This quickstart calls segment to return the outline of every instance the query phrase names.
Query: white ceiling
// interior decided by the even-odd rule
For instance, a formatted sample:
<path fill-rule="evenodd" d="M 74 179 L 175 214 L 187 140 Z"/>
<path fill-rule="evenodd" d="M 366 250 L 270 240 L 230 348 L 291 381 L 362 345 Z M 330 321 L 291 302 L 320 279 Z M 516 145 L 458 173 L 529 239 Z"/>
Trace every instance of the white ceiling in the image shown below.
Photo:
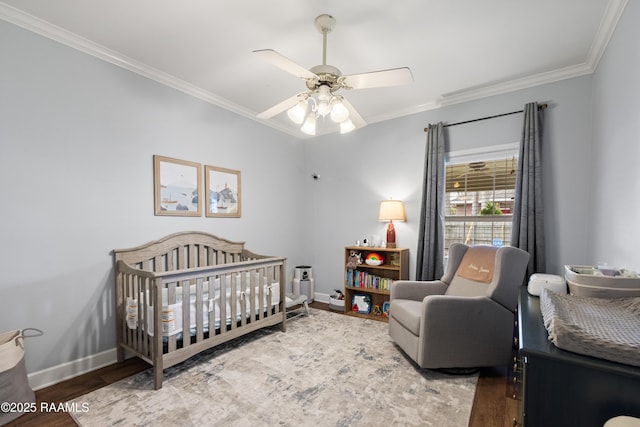
<path fill-rule="evenodd" d="M 315 17 L 328 12 L 336 18 L 337 26 L 328 36 L 327 63 L 336 66 L 346 75 L 406 66 L 412 70 L 414 83 L 406 86 L 355 90 L 342 92 L 369 124 L 455 103 L 524 88 L 593 72 L 628 0 L 407 0 L 392 2 L 385 0 L 79 0 L 1 0 L 0 18 L 56 40 L 255 120 L 256 114 L 305 89 L 304 82 L 259 58 L 251 51 L 271 48 L 306 68 L 322 63 L 322 37 L 313 24 Z M 295 136 L 306 137 L 283 113 L 263 123 Z M 318 128 L 318 134 L 338 131 L 330 122 Z"/>

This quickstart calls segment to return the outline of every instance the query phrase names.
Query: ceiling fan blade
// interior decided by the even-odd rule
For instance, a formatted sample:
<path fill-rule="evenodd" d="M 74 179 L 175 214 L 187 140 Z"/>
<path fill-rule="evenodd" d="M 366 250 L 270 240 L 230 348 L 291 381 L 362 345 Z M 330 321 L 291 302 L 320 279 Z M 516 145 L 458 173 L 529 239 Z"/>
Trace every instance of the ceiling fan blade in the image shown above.
<path fill-rule="evenodd" d="M 413 75 L 408 67 L 358 74 L 344 76 L 342 79 L 345 89 L 357 89 L 393 86 L 408 84 L 413 82 Z"/>
<path fill-rule="evenodd" d="M 261 57 L 274 65 L 295 76 L 305 79 L 318 79 L 317 75 L 301 66 L 272 49 L 265 49 L 263 50 L 258 50 L 252 51 Z"/>
<path fill-rule="evenodd" d="M 267 119 L 271 118 L 284 111 L 292 107 L 304 99 L 304 92 L 295 95 L 285 100 L 262 112 L 257 115 L 257 118 L 262 119 Z"/>
<path fill-rule="evenodd" d="M 342 97 L 341 101 L 345 107 L 349 110 L 349 118 L 354 125 L 356 129 L 363 127 L 367 125 L 367 123 L 353 106 L 346 98 Z"/>

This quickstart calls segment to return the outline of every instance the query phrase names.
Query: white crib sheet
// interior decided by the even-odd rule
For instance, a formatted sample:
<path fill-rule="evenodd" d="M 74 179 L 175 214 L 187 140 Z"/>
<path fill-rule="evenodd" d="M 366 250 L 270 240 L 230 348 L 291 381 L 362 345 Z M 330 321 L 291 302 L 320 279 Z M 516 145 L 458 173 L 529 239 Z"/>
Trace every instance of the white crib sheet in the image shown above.
<path fill-rule="evenodd" d="M 166 288 L 162 290 L 163 309 L 161 315 L 163 337 L 182 334 L 183 330 L 183 286 L 176 286 L 176 303 L 168 305 L 168 292 Z M 209 328 L 209 313 L 214 310 L 215 329 L 221 328 L 220 318 L 221 314 L 220 303 L 220 280 L 216 278 L 214 286 L 215 294 L 213 298 L 209 298 L 208 286 L 202 286 L 202 295 L 203 331 L 207 332 Z M 250 290 L 249 279 L 247 278 L 246 290 L 237 289 L 236 294 L 236 321 L 240 321 L 243 315 L 241 305 L 245 300 L 245 317 L 251 317 Z M 280 282 L 274 282 L 270 284 L 263 285 L 263 307 L 268 307 L 269 295 L 271 296 L 271 308 L 280 302 Z M 195 335 L 197 326 L 196 321 L 197 289 L 195 285 L 191 285 L 189 290 L 190 300 L 189 327 L 191 335 Z M 128 327 L 133 330 L 138 327 L 137 316 L 138 310 L 137 299 L 127 298 L 126 316 Z M 153 321 L 153 308 L 147 300 L 147 308 L 145 328 L 152 337 L 155 333 Z M 231 290 L 227 288 L 225 294 L 226 317 L 225 324 L 229 325 L 231 321 Z M 254 287 L 254 297 L 255 314 L 259 314 L 260 309 L 259 298 L 259 286 Z M 238 277 L 236 288 L 240 288 L 240 281 Z M 227 280 L 227 287 L 231 280 Z"/>

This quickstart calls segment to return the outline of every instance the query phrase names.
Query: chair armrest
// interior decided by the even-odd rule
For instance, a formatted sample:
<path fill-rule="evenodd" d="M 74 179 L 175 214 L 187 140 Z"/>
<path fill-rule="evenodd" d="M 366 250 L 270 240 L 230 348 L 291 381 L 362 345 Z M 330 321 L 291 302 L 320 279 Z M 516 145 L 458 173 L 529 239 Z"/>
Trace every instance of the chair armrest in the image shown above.
<path fill-rule="evenodd" d="M 405 299 L 419 301 L 423 300 L 426 297 L 432 295 L 444 295 L 447 289 L 447 285 L 441 281 L 437 280 L 433 281 L 416 281 L 400 280 L 394 282 L 391 288 L 390 297 L 391 300 L 396 299 Z"/>

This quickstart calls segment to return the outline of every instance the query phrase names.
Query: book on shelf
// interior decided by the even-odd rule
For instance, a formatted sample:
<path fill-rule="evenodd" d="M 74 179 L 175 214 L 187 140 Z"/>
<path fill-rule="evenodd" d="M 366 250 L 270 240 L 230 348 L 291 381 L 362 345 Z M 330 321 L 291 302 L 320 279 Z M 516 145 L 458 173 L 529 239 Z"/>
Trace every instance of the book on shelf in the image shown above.
<path fill-rule="evenodd" d="M 361 271 L 356 269 L 357 270 L 347 270 L 346 283 L 348 287 L 366 289 L 390 290 L 394 279 L 374 275 L 365 271 Z"/>

